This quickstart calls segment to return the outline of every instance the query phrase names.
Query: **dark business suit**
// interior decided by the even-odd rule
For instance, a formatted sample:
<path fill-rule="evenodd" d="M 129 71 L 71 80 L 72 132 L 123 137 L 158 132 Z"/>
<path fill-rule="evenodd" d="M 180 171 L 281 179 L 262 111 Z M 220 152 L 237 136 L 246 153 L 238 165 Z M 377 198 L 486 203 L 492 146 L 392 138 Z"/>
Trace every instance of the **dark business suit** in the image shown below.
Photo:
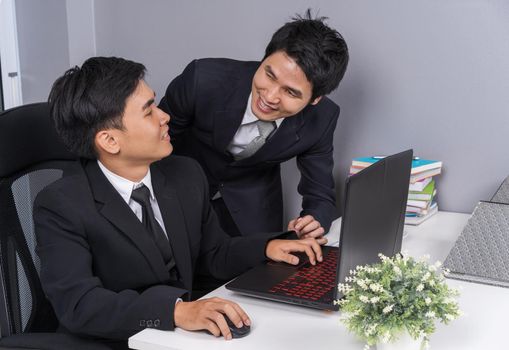
<path fill-rule="evenodd" d="M 41 261 L 41 282 L 64 331 L 101 338 L 124 339 L 148 326 L 169 331 L 174 328 L 173 318 L 175 301 L 192 290 L 193 274 L 199 270 L 222 279 L 230 278 L 265 260 L 265 244 L 274 234 L 266 234 L 254 237 L 230 238 L 219 227 L 214 211 L 210 207 L 206 179 L 199 165 L 191 159 L 175 156 L 171 156 L 151 165 L 152 184 L 169 238 L 180 277 L 179 281 L 172 281 L 157 246 L 145 230 L 143 225 L 100 170 L 96 161 L 84 162 L 83 169 L 50 185 L 39 194 L 35 204 L 34 215 L 37 238 L 37 252 Z"/>
<path fill-rule="evenodd" d="M 227 59 L 202 59 L 191 62 L 169 85 L 159 107 L 171 115 L 170 132 L 175 153 L 192 157 L 200 163 L 208 178 L 211 197 L 219 190 L 237 227 L 244 236 L 258 232 L 279 231 L 283 228 L 283 214 L 280 163 L 295 157 L 301 174 L 298 190 L 303 197 L 301 215 L 312 214 L 327 231 L 335 215 L 335 204 L 334 181 L 332 174 L 333 164 L 333 136 L 339 113 L 339 107 L 326 97 L 314 106 L 309 105 L 297 115 L 286 118 L 261 149 L 251 157 L 235 161 L 227 148 L 240 125 L 246 109 L 253 76 L 260 63 L 235 61 Z"/>

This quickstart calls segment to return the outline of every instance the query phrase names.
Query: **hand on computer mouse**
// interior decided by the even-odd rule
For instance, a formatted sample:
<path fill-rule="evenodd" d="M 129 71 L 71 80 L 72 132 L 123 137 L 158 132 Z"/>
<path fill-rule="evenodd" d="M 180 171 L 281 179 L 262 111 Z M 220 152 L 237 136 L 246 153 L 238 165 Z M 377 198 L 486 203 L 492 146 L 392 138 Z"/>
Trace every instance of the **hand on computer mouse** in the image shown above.
<path fill-rule="evenodd" d="M 245 324 L 241 327 L 239 328 L 233 324 L 233 323 L 225 314 L 225 319 L 231 333 L 233 339 L 243 337 L 249 334 L 250 330 L 250 326 Z"/>
<path fill-rule="evenodd" d="M 245 326 L 250 326 L 251 322 L 248 316 L 242 308 L 237 304 L 231 301 L 216 297 L 214 298 L 204 299 L 191 302 L 186 302 L 182 301 L 177 303 L 174 310 L 174 320 L 176 327 L 188 330 L 207 330 L 213 335 L 217 337 L 222 335 L 226 340 L 233 339 L 232 331 L 226 320 L 230 321 L 234 328 L 241 328 Z M 245 332 L 244 329 L 238 332 Z"/>

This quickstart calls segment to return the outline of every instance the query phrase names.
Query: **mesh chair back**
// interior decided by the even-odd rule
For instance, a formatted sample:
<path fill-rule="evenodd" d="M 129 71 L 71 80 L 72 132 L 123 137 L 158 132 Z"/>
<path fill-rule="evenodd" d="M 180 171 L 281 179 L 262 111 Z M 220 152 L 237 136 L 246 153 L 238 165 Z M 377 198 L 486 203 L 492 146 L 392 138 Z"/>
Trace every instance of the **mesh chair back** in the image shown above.
<path fill-rule="evenodd" d="M 75 156 L 68 152 L 60 142 L 50 122 L 48 107 L 46 103 L 38 103 L 15 108 L 0 114 L 0 333 L 2 337 L 20 333 L 54 331 L 57 325 L 57 321 L 52 309 L 42 290 L 39 278 L 40 263 L 35 251 L 35 239 L 32 213 L 34 198 L 47 185 L 77 168 L 77 161 Z"/>

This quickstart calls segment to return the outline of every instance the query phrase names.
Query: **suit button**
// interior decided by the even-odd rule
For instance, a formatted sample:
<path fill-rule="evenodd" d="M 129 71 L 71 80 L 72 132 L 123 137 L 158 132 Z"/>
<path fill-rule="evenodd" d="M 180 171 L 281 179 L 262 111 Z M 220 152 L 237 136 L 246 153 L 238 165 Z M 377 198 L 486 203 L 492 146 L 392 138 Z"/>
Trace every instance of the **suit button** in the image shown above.
<path fill-rule="evenodd" d="M 224 184 L 222 183 L 218 186 L 221 188 L 225 187 L 224 186 Z"/>
<path fill-rule="evenodd" d="M 139 322 L 140 327 L 145 327 L 146 325 L 146 320 L 140 320 L 140 324 Z"/>
<path fill-rule="evenodd" d="M 159 327 L 160 323 L 160 321 L 161 320 L 157 319 L 155 320 L 154 321 L 154 327 L 157 327 L 155 328 Z"/>
<path fill-rule="evenodd" d="M 147 327 L 149 327 L 149 328 L 153 326 L 153 321 L 151 320 L 147 320 L 146 325 L 147 323 Z"/>

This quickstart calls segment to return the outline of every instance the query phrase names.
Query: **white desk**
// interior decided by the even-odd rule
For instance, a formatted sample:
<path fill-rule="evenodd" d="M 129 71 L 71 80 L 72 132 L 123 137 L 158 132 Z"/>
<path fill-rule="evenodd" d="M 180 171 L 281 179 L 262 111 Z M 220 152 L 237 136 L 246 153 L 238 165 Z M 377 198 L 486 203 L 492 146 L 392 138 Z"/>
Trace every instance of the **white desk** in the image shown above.
<path fill-rule="evenodd" d="M 172 332 L 149 329 L 140 332 L 129 339 L 129 346 L 134 349 L 145 350 L 165 350 L 204 349 L 208 350 L 239 349 L 251 350 L 272 349 L 312 350 L 319 349 L 363 349 L 364 343 L 356 339 L 339 321 L 340 312 L 327 312 L 253 298 L 236 294 L 221 287 L 207 296 L 217 296 L 238 302 L 249 315 L 252 321 L 251 332 L 247 337 L 226 341 L 222 338 L 215 338 L 203 332 L 190 332 L 178 329 Z M 508 349 L 507 325 L 506 320 L 509 315 L 509 289 L 452 280 L 448 280 L 449 285 L 461 288 L 460 307 L 465 314 L 447 326 L 437 323 L 437 331 L 432 335 L 430 343 L 432 350 L 475 349 Z M 441 212 L 418 226 L 405 226 L 405 233 L 403 241 L 403 250 L 416 258 L 429 253 L 432 263 L 436 260 L 444 260 L 469 217 L 467 214 Z M 339 222 L 335 222 L 328 237 L 331 242 L 338 240 Z"/>

